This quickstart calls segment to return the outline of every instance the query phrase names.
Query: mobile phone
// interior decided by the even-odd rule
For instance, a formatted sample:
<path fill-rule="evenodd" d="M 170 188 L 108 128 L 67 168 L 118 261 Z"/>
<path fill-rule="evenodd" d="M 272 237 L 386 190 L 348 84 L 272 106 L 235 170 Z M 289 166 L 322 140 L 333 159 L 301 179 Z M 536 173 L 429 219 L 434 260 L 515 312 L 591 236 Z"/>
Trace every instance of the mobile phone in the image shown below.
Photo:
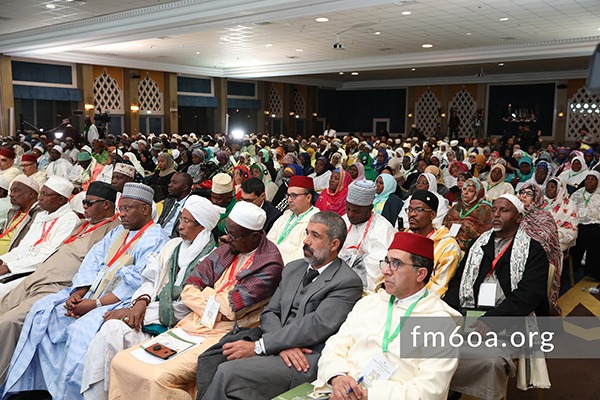
<path fill-rule="evenodd" d="M 154 344 L 149 346 L 145 348 L 145 351 L 152 355 L 153 355 L 160 358 L 164 360 L 168 359 L 177 353 L 177 351 L 166 346 L 157 343 Z"/>

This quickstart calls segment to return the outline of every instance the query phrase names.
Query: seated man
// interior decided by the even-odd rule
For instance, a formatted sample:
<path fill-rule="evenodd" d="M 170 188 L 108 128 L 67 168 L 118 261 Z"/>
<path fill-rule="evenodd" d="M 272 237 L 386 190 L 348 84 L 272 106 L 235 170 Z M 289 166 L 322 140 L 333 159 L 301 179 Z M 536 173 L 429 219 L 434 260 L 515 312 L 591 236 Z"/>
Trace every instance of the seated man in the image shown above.
<path fill-rule="evenodd" d="M 0 295 L 3 296 L 9 292 L 36 269 L 37 265 L 47 259 L 65 240 L 79 223 L 79 217 L 73 212 L 68 200 L 74 186 L 65 179 L 53 175 L 40 190 L 39 203 L 40 207 L 43 211 L 37 215 L 19 245 L 0 257 Z"/>
<path fill-rule="evenodd" d="M 56 251 L 16 287 L 11 292 L 0 299 L 0 346 L 3 350 L 0 354 L 0 385 L 4 382 L 10 361 L 26 316 L 34 302 L 49 294 L 55 293 L 69 286 L 73 277 L 79 268 L 85 256 L 95 244 L 101 240 L 111 230 L 121 224 L 114 213 L 114 203 L 117 192 L 107 183 L 95 182 L 90 185 L 84 201 L 85 215 L 87 222 L 74 230 L 72 236 L 65 241 Z"/>
<path fill-rule="evenodd" d="M 66 159 L 62 157 L 63 153 L 63 148 L 59 145 L 54 145 L 49 151 L 51 161 L 47 167 L 46 172 L 48 176 L 56 176 L 61 177 L 65 179 L 69 179 L 71 172 L 72 166 L 70 162 Z"/>
<path fill-rule="evenodd" d="M 399 232 L 395 236 L 381 265 L 385 280 L 385 288 L 372 295 L 365 297 L 358 302 L 338 332 L 328 340 L 319 361 L 317 381 L 313 383 L 319 391 L 331 392 L 329 399 L 336 400 L 349 398 L 368 399 L 446 399 L 451 379 L 458 363 L 450 346 L 434 357 L 408 358 L 401 355 L 401 335 L 391 333 L 404 317 L 460 317 L 459 313 L 448 306 L 438 296 L 429 295 L 426 284 L 433 271 L 434 247 L 431 239 L 408 232 Z M 385 361 L 397 368 L 388 379 L 370 380 L 368 370 L 370 362 L 383 358 L 382 352 L 386 354 Z M 356 383 L 360 377 L 365 377 L 365 386 Z M 347 396 L 351 388 L 353 396 Z"/>
<path fill-rule="evenodd" d="M 347 236 L 343 248 L 340 252 L 340 258 L 347 262 L 350 267 L 360 276 L 363 283 L 363 288 L 368 291 L 375 291 L 383 281 L 383 276 L 379 267 L 379 261 L 383 259 L 396 231 L 386 218 L 373 212 L 373 202 L 376 191 L 376 184 L 372 181 L 363 180 L 350 183 L 346 204 L 346 214 L 342 217 L 348 228 Z"/>
<path fill-rule="evenodd" d="M 432 225 L 437 215 L 438 203 L 438 198 L 431 192 L 423 190 L 418 190 L 412 196 L 407 211 L 409 226 L 405 231 L 412 232 L 422 236 L 426 236 L 434 241 L 434 268 L 427 287 L 429 291 L 443 297 L 448 289 L 448 284 L 454 275 L 462 257 L 462 253 L 457 242 L 445 226 L 437 229 Z"/>
<path fill-rule="evenodd" d="M 515 195 L 505 194 L 495 200 L 492 208 L 493 212 L 492 229 L 486 232 L 474 241 L 451 282 L 444 300 L 451 306 L 457 309 L 464 308 L 469 309 L 485 307 L 490 308 L 483 317 L 498 316 L 526 316 L 535 311 L 537 316 L 547 316 L 549 308 L 547 293 L 547 287 L 549 263 L 544 250 L 538 242 L 532 239 L 519 227 L 524 209 L 522 202 Z M 451 388 L 458 392 L 485 399 L 495 399 L 502 398 L 505 390 L 507 372 L 514 371 L 514 365 L 509 353 L 500 351 L 497 358 L 491 361 L 487 358 L 461 358 L 458 369 L 452 382 Z M 483 334 L 490 328 L 483 322 L 478 320 L 473 327 Z M 495 299 L 494 304 L 490 304 L 486 301 L 490 296 Z"/>
<path fill-rule="evenodd" d="M 132 353 L 138 346 L 120 352 L 113 358 L 110 368 L 110 398 L 133 400 L 188 398 L 195 392 L 195 378 L 198 356 L 206 349 L 219 341 L 222 336 L 236 327 L 255 327 L 258 323 L 262 309 L 275 290 L 281 278 L 283 264 L 277 247 L 267 239 L 262 229 L 266 219 L 264 211 L 251 203 L 239 202 L 233 208 L 226 221 L 227 243 L 217 248 L 199 263 L 187 280 L 180 299 L 192 311 L 177 324 L 177 328 L 183 329 L 186 333 L 204 338 L 201 343 L 159 365 L 150 365 L 137 359 Z M 208 318 L 212 304 L 217 307 L 212 320 Z"/>
<path fill-rule="evenodd" d="M 192 271 L 215 247 L 215 242 L 211 232 L 218 222 L 222 209 L 213 205 L 209 200 L 192 194 L 187 200 L 182 210 L 179 225 L 179 235 L 165 244 L 158 254 L 154 254 L 148 259 L 148 263 L 142 275 L 142 285 L 132 297 L 135 304 L 130 308 L 122 308 L 108 312 L 104 317 L 106 322 L 90 344 L 86 357 L 82 385 L 83 398 L 97 399 L 108 398 L 108 375 L 110 362 L 117 352 L 138 344 L 152 337 L 148 332 L 152 331 L 159 332 L 172 328 L 191 311 L 182 301 L 181 296 L 183 285 Z"/>
<path fill-rule="evenodd" d="M 129 304 L 132 295 L 141 284 L 141 274 L 145 268 L 147 255 L 161 247 L 168 239 L 162 232 L 160 225 L 154 224 L 151 218 L 152 189 L 146 185 L 135 183 L 127 183 L 124 188 L 119 209 L 122 224 L 111 231 L 87 254 L 72 282 L 72 286 L 54 294 L 42 298 L 33 305 L 26 319 L 14 354 L 6 381 L 4 396 L 13 393 L 31 390 L 46 390 L 55 398 L 73 399 L 80 397 L 80 387 L 85 353 L 89 344 L 104 322 L 103 316 L 108 311 Z"/>
<path fill-rule="evenodd" d="M 190 194 L 192 186 L 192 179 L 189 174 L 182 172 L 178 172 L 173 175 L 167 187 L 168 196 L 164 200 L 161 214 L 159 218 L 158 223 L 162 226 L 164 231 L 170 238 L 174 238 L 178 236 L 179 228 L 179 220 L 181 216 L 183 208 Z"/>
<path fill-rule="evenodd" d="M 0 175 L 6 178 L 9 183 L 10 184 L 21 172 L 15 164 L 15 153 L 13 150 L 3 147 L 0 150 Z"/>
<path fill-rule="evenodd" d="M 0 236 L 0 256 L 18 246 L 30 227 L 37 214 L 43 211 L 38 204 L 38 195 L 41 187 L 33 180 L 23 175 L 19 175 L 13 182 L 9 195 L 11 203 L 13 207 L 7 214 L 7 221 Z"/>
<path fill-rule="evenodd" d="M 317 363 L 326 340 L 337 331 L 362 293 L 362 280 L 337 256 L 346 238 L 347 228 L 341 217 L 333 212 L 319 212 L 311 217 L 306 230 L 308 234 L 303 242 L 304 259 L 293 261 L 285 266 L 281 283 L 261 316 L 261 327 L 228 335 L 208 353 L 198 359 L 198 398 L 207 400 L 218 399 L 269 399 L 302 383 L 314 380 L 317 374 Z"/>
<path fill-rule="evenodd" d="M 216 240 L 225 235 L 226 220 L 237 201 L 234 195 L 232 178 L 230 175 L 223 173 L 218 173 L 212 178 L 211 199 L 212 203 L 225 209 L 217 226 L 213 231 L 213 234 Z"/>
<path fill-rule="evenodd" d="M 124 188 L 124 184 L 131 182 L 135 182 L 135 168 L 130 162 L 125 160 L 124 162 L 115 164 L 114 169 L 111 176 L 110 182 L 113 187 L 117 192 L 117 204 L 116 202 L 117 212 L 120 202 L 120 198 Z M 156 203 L 152 200 L 152 218 L 154 222 L 158 221 L 158 213 Z"/>
<path fill-rule="evenodd" d="M 260 207 L 265 211 L 267 218 L 264 229 L 265 233 L 268 234 L 275 221 L 283 214 L 269 202 L 265 200 L 265 185 L 259 178 L 250 178 L 241 183 L 241 201 L 249 201 Z"/>
<path fill-rule="evenodd" d="M 38 171 L 37 157 L 33 154 L 23 154 L 21 159 L 21 163 L 20 165 L 24 175 L 32 179 L 38 183 L 39 187 L 42 187 L 45 183 L 47 181 L 48 177 L 45 171 Z"/>
<path fill-rule="evenodd" d="M 291 176 L 287 190 L 287 195 L 289 207 L 275 222 L 267 237 L 276 244 L 280 250 L 283 259 L 286 264 L 292 261 L 303 258 L 303 240 L 307 237 L 306 228 L 311 217 L 320 211 L 312 205 L 314 194 L 314 186 L 313 179 L 305 176 Z"/>

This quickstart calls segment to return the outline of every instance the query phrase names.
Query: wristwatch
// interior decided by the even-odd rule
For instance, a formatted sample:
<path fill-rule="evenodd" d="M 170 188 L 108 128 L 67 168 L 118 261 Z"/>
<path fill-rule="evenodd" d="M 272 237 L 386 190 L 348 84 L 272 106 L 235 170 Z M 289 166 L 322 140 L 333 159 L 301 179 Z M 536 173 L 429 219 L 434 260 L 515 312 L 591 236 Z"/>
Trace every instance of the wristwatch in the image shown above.
<path fill-rule="evenodd" d="M 255 346 L 254 351 L 256 355 L 260 355 L 264 354 L 264 350 L 260 342 L 260 340 L 256 340 L 258 341 L 255 341 Z"/>
<path fill-rule="evenodd" d="M 99 308 L 103 306 L 102 301 L 101 303 L 100 299 L 96 299 L 96 308 Z"/>

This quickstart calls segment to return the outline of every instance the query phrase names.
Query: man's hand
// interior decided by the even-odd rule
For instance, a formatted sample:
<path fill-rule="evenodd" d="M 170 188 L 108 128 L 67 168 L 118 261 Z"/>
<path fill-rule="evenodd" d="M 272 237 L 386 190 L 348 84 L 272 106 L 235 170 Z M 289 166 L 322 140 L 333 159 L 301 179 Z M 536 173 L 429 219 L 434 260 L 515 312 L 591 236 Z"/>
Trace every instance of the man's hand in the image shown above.
<path fill-rule="evenodd" d="M 106 312 L 103 317 L 105 322 L 106 321 L 113 319 L 121 320 L 127 324 L 128 325 L 129 325 L 130 315 L 130 311 L 132 311 L 128 308 L 122 308 Z"/>
<path fill-rule="evenodd" d="M 75 305 L 80 303 L 82 299 L 80 294 L 77 290 L 71 294 L 71 295 L 67 300 L 64 306 L 67 310 L 66 316 L 71 316 L 75 317 L 73 310 Z"/>
<path fill-rule="evenodd" d="M 355 382 L 357 381 L 351 377 L 344 375 L 340 376 L 334 377 L 331 381 L 333 392 L 329 397 L 330 400 L 351 400 L 368 399 L 368 391 Z M 347 392 L 351 389 L 353 390 L 349 393 Z"/>
<path fill-rule="evenodd" d="M 145 301 L 136 301 L 135 305 L 131 308 L 129 316 L 130 320 L 129 321 L 129 326 L 133 328 L 138 331 L 140 331 L 143 323 L 147 305 Z"/>
<path fill-rule="evenodd" d="M 254 342 L 242 340 L 241 340 L 223 345 L 223 355 L 226 356 L 229 361 L 237 359 L 247 358 L 257 355 L 254 351 L 255 346 Z"/>
<path fill-rule="evenodd" d="M 305 348 L 292 348 L 281 351 L 279 354 L 284 361 L 288 367 L 295 367 L 298 371 L 307 372 L 309 368 L 309 364 L 307 359 L 304 354 L 311 354 L 312 350 Z"/>
<path fill-rule="evenodd" d="M 96 308 L 96 303 L 94 300 L 88 299 L 84 299 L 75 304 L 71 310 L 69 310 L 69 314 L 70 314 L 76 318 L 78 318 L 84 315 L 90 311 Z"/>
<path fill-rule="evenodd" d="M 10 271 L 7 265 L 3 263 L 0 259 L 0 275 L 3 275 L 9 273 Z"/>

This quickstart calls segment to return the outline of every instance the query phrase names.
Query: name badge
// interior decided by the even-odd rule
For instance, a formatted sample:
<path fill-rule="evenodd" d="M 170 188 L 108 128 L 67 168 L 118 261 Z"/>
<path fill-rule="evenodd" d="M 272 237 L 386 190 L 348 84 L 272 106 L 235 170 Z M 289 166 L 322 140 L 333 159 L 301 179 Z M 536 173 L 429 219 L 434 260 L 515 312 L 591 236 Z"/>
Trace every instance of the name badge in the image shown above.
<path fill-rule="evenodd" d="M 220 303 L 215 300 L 214 296 L 210 296 L 207 302 L 201 321 L 202 324 L 210 329 L 213 329 L 219 312 L 220 307 Z"/>
<path fill-rule="evenodd" d="M 588 213 L 588 209 L 584 207 L 580 207 L 578 211 L 578 215 L 581 219 L 583 216 L 583 218 L 587 217 Z"/>
<path fill-rule="evenodd" d="M 372 359 L 362 372 L 360 376 L 364 377 L 364 382 L 367 387 L 371 386 L 373 381 L 385 381 L 389 380 L 392 375 L 396 370 L 399 367 L 394 363 L 387 357 L 382 354 L 378 354 Z"/>
<path fill-rule="evenodd" d="M 453 223 L 450 229 L 450 234 L 451 236 L 456 237 L 459 232 L 462 225 L 457 223 Z"/>
<path fill-rule="evenodd" d="M 480 286 L 478 298 L 478 307 L 496 307 L 496 303 L 497 282 L 483 282 Z"/>

